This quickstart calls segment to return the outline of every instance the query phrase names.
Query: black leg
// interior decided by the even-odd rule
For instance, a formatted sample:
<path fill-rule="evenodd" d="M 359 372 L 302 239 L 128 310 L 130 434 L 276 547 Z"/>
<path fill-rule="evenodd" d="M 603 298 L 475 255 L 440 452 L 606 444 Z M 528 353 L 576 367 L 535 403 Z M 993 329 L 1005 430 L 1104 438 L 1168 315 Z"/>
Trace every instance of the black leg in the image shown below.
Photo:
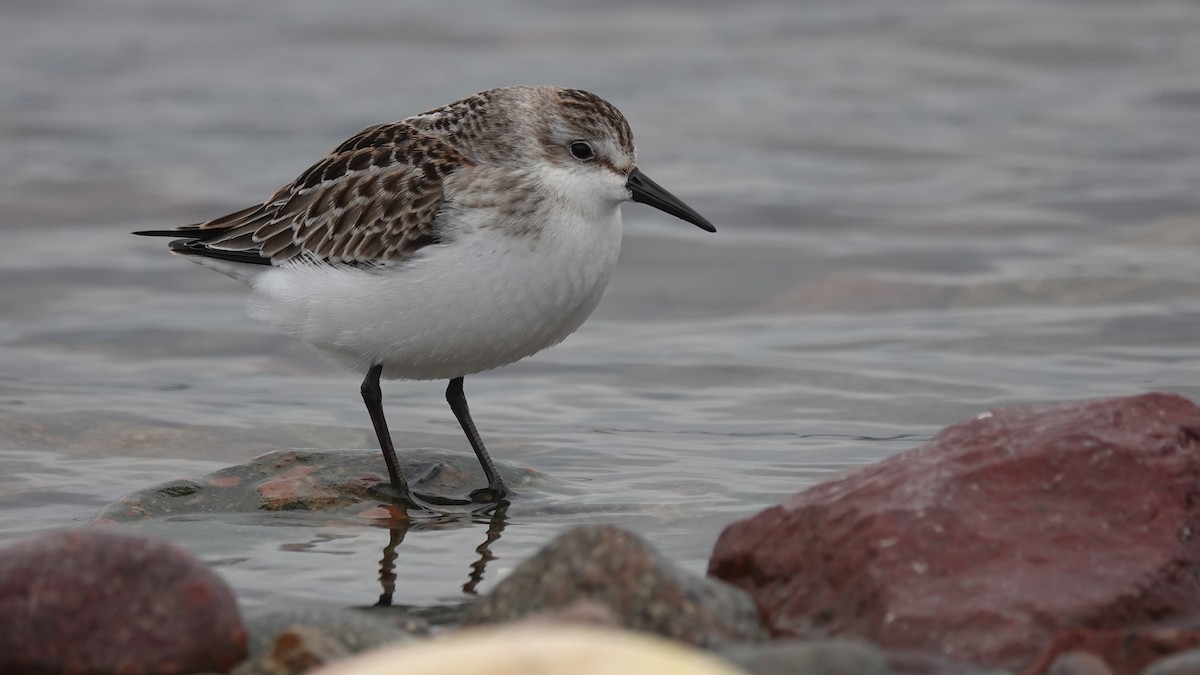
<path fill-rule="evenodd" d="M 411 495 L 407 481 L 399 469 L 394 448 L 384 415 L 382 405 L 382 399 L 379 380 L 382 370 L 382 365 L 374 365 L 369 370 L 361 386 L 361 393 L 372 422 L 383 454 L 392 488 L 401 496 L 411 499 Z"/>
<path fill-rule="evenodd" d="M 470 415 L 467 402 L 463 390 L 463 377 L 451 379 L 446 392 L 446 399 L 465 433 L 482 467 L 488 482 L 488 487 L 493 501 L 502 501 L 511 494 L 500 477 L 479 435 Z"/>

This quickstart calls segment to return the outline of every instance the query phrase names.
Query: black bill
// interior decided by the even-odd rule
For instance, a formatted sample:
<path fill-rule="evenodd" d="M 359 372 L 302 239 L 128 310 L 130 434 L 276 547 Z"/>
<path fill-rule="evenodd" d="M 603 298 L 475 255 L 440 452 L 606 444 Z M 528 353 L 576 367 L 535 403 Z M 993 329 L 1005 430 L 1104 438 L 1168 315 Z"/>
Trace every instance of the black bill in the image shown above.
<path fill-rule="evenodd" d="M 709 232 L 716 232 L 716 228 L 706 219 L 678 198 L 644 175 L 636 166 L 628 176 L 627 187 L 632 195 L 631 199 L 636 202 L 646 204 L 691 223 Z"/>

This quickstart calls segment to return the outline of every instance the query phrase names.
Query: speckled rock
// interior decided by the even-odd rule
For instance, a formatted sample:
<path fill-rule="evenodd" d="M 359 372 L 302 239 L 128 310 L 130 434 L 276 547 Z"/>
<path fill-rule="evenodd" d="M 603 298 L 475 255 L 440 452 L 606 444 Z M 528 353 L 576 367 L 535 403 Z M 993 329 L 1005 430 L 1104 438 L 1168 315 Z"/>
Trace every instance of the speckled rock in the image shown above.
<path fill-rule="evenodd" d="M 281 632 L 261 657 L 244 663 L 234 670 L 233 675 L 301 675 L 323 665 L 347 658 L 351 654 L 336 640 L 317 629 L 302 625 L 295 625 Z"/>
<path fill-rule="evenodd" d="M 609 605 L 591 600 L 578 600 L 572 603 L 544 611 L 531 614 L 520 620 L 522 623 L 560 626 L 570 624 L 598 626 L 605 626 L 615 628 L 621 627 L 621 619 Z"/>
<path fill-rule="evenodd" d="M 611 607 L 625 628 L 652 633 L 695 645 L 710 646 L 730 642 L 765 639 L 766 634 L 752 601 L 741 591 L 719 582 L 694 575 L 671 563 L 638 536 L 613 526 L 579 526 L 560 536 L 531 558 L 520 565 L 469 612 L 465 625 L 512 621 L 588 599 Z"/>
<path fill-rule="evenodd" d="M 232 591 L 219 577 L 188 552 L 176 546 L 106 528 L 61 531 L 34 537 L 0 550 L 0 673 L 62 672 L 82 675 L 116 673 L 124 675 L 214 672 L 227 672 L 246 655 L 246 636 Z"/>
<path fill-rule="evenodd" d="M 676 642 L 645 635 L 603 628 L 578 626 L 554 627 L 540 624 L 466 630 L 446 637 L 408 646 L 389 648 L 330 665 L 317 671 L 313 675 L 382 675 L 440 673 L 485 673 L 489 675 L 520 675 L 560 673 L 574 675 L 746 675 L 743 671 L 720 659 Z"/>
<path fill-rule="evenodd" d="M 1023 671 L 1043 650 L 1056 629 L 1077 625 L 1118 630 L 1190 614 L 1200 607 L 1200 586 L 1186 570 L 1200 567 L 1200 505 L 1195 479 L 1200 473 L 1200 406 L 1171 393 L 1140 396 L 999 409 L 944 430 L 929 444 L 808 489 L 721 534 L 710 561 L 709 573 L 751 592 L 776 636 L 807 636 L 826 634 L 864 638 L 889 650 L 926 650 L 957 660 Z"/>
<path fill-rule="evenodd" d="M 404 509 L 388 508 L 387 499 L 377 488 L 387 481 L 382 454 L 372 450 L 282 450 L 261 455 L 244 464 L 225 468 L 199 479 L 173 481 L 131 494 L 106 507 L 97 517 L 96 522 L 121 523 L 188 513 L 221 513 L 279 511 L 304 511 L 358 518 L 407 520 Z M 452 498 L 464 498 L 484 480 L 476 459 L 471 453 L 422 448 L 406 450 L 401 456 L 402 469 L 420 493 Z M 544 483 L 546 477 L 531 470 L 498 463 L 497 468 L 504 480 L 516 489 Z"/>
<path fill-rule="evenodd" d="M 417 635 L 429 635 L 428 625 L 418 619 L 401 615 L 394 611 L 382 612 L 319 606 L 300 607 L 259 611 L 246 616 L 246 625 L 250 635 L 248 659 L 234 671 L 236 675 L 280 675 L 303 672 L 330 661 L 393 643 L 412 642 Z"/>

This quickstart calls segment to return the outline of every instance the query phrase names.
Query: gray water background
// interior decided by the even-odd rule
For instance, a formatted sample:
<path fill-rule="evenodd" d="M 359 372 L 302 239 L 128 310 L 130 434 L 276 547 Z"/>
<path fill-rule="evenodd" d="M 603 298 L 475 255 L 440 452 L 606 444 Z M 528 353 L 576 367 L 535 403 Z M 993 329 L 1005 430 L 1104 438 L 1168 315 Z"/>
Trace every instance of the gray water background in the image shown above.
<path fill-rule="evenodd" d="M 635 130 L 641 168 L 719 225 L 715 236 L 636 204 L 625 206 L 626 236 L 619 269 L 596 315 L 563 345 L 523 362 L 466 380 L 472 409 L 495 458 L 551 474 L 559 486 L 511 512 L 479 591 L 569 524 L 610 521 L 634 529 L 698 572 L 721 528 L 826 477 L 917 445 L 942 427 L 1000 405 L 1164 391 L 1200 396 L 1200 3 L 1015 0 L 810 2 L 289 1 L 11 0 L 0 4 L 0 544 L 49 528 L 83 524 L 110 500 L 161 481 L 199 475 L 280 447 L 365 448 L 375 445 L 358 393 L 359 379 L 243 314 L 242 287 L 126 232 L 199 221 L 260 201 L 350 134 L 494 86 L 519 83 L 561 84 L 594 90 L 623 109 Z M 362 525 L 215 516 L 162 520 L 144 529 L 175 540 L 217 566 L 249 605 L 298 598 L 368 605 L 380 591 L 375 575 L 388 530 Z M 463 519 L 410 531 L 398 551 L 397 603 L 458 603 L 486 525 Z M 390 383 L 384 400 L 399 446 L 468 449 L 442 399 L 443 383 Z"/>

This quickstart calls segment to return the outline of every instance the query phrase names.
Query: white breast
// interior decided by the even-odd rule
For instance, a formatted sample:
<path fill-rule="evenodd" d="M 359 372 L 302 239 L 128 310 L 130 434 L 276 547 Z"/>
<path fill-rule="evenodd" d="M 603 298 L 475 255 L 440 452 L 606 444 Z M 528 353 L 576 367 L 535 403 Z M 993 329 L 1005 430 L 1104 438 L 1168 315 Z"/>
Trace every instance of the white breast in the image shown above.
<path fill-rule="evenodd" d="M 395 379 L 450 379 L 508 364 L 555 344 L 577 329 L 597 305 L 619 254 L 621 231 L 620 209 L 615 206 L 603 217 L 558 213 L 553 225 L 535 233 L 515 234 L 464 220 L 459 237 L 449 243 L 425 247 L 411 260 L 394 267 L 372 270 L 298 262 L 267 270 L 252 280 L 248 309 L 251 316 L 284 329 L 359 372 L 383 363 L 383 377 Z"/>

